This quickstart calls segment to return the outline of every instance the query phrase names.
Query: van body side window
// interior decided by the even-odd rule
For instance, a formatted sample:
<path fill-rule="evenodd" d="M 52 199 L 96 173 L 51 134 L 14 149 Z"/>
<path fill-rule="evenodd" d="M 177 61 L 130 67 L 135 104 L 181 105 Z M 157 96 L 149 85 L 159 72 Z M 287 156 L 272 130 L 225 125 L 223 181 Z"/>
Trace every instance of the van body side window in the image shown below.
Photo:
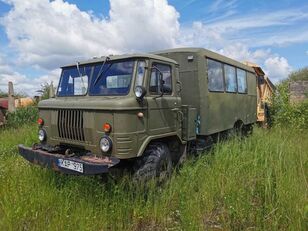
<path fill-rule="evenodd" d="M 223 64 L 219 62 L 209 59 L 207 59 L 207 63 L 208 81 L 208 90 L 211 91 L 224 92 L 224 85 L 223 68 Z"/>
<path fill-rule="evenodd" d="M 241 69 L 237 69 L 237 76 L 238 92 L 241 93 L 247 93 L 247 75 L 246 71 L 245 71 Z"/>
<path fill-rule="evenodd" d="M 224 72 L 226 88 L 226 91 L 229 92 L 235 93 L 237 90 L 237 83 L 235 67 L 225 64 L 224 65 Z"/>

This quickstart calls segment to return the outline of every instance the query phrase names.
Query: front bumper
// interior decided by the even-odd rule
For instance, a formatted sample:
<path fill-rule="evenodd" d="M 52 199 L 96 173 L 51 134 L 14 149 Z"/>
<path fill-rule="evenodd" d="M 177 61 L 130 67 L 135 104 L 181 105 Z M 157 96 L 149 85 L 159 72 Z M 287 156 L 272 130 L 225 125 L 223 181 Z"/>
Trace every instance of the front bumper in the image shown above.
<path fill-rule="evenodd" d="M 41 166 L 53 169 L 55 171 L 62 172 L 66 174 L 81 175 L 94 175 L 98 174 L 107 173 L 109 169 L 120 162 L 120 160 L 114 157 L 107 157 L 99 158 L 92 155 L 89 155 L 77 157 L 69 157 L 65 155 L 57 153 L 50 153 L 41 149 L 32 148 L 26 147 L 20 144 L 18 147 L 20 155 L 30 162 Z M 83 167 L 76 170 L 68 169 L 68 168 L 60 166 L 59 162 L 68 161 L 78 164 L 77 165 Z"/>

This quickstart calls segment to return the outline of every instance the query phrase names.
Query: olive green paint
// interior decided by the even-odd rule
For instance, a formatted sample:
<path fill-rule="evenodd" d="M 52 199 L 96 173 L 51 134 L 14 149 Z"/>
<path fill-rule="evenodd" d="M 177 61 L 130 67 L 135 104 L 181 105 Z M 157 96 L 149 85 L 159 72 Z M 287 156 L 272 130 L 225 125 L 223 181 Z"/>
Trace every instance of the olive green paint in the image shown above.
<path fill-rule="evenodd" d="M 200 126 L 199 135 L 208 135 L 232 128 L 237 120 L 241 120 L 245 124 L 250 124 L 256 122 L 256 79 L 252 68 L 228 58 L 204 49 L 194 48 L 176 49 L 158 52 L 154 54 L 141 54 L 110 56 L 110 60 L 129 59 L 146 61 L 145 79 L 142 86 L 148 91 L 142 101 L 137 101 L 134 92 L 136 69 L 136 64 L 129 94 L 125 96 L 88 96 L 57 97 L 39 102 L 40 117 L 45 121 L 43 127 L 47 133 L 46 143 L 50 145 L 64 144 L 82 148 L 98 155 L 103 154 L 99 147 L 99 141 L 105 135 L 109 136 L 113 143 L 112 151 L 107 154 L 122 159 L 127 159 L 142 155 L 148 144 L 153 140 L 174 137 L 181 143 L 185 144 L 190 140 L 194 140 L 197 136 L 195 127 L 198 114 L 200 118 Z M 248 72 L 248 94 L 213 93 L 208 91 L 207 83 L 206 56 L 243 69 Z M 83 111 L 83 127 L 86 141 L 83 142 L 59 138 L 58 131 L 58 109 L 77 109 Z M 158 63 L 169 64 L 172 69 L 172 85 L 173 91 L 171 95 L 164 95 L 160 97 L 149 93 L 149 82 L 152 63 Z M 104 62 L 105 57 L 80 62 L 79 65 Z M 106 134 L 103 130 L 103 126 L 106 122 L 112 125 L 111 133 Z M 188 56 L 193 56 L 193 61 L 188 61 Z M 143 117 L 136 116 L 141 112 L 143 113 Z M 73 64 L 65 67 L 77 65 Z"/>

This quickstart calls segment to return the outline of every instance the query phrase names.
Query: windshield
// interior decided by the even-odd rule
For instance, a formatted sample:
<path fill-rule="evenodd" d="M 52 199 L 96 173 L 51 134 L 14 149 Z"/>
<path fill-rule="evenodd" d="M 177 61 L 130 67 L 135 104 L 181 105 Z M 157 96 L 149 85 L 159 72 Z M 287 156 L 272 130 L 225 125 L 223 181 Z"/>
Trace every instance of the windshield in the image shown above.
<path fill-rule="evenodd" d="M 127 61 L 107 62 L 104 64 L 95 65 L 93 75 L 91 81 L 89 93 L 91 95 L 125 95 L 129 93 L 132 76 L 133 74 L 134 61 L 126 60 Z"/>
<path fill-rule="evenodd" d="M 130 89 L 131 82 L 133 74 L 135 60 L 122 60 L 120 61 L 108 61 L 104 63 L 95 64 L 80 66 L 79 67 L 75 66 L 66 68 L 63 69 L 58 89 L 58 96 L 76 96 L 85 95 L 89 92 L 89 95 L 100 95 L 104 96 L 113 95 L 127 95 Z"/>
<path fill-rule="evenodd" d="M 76 67 L 63 68 L 62 74 L 58 89 L 58 96 L 77 96 L 84 95 L 87 93 L 88 89 L 88 83 L 91 72 L 91 67 L 89 66 L 82 66 L 78 68 Z"/>

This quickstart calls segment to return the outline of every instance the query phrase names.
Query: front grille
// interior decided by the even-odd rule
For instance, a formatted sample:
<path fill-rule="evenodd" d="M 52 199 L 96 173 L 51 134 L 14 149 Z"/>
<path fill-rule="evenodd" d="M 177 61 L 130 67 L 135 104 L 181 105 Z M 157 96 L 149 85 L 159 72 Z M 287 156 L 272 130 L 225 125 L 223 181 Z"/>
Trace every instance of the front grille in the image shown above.
<path fill-rule="evenodd" d="M 58 134 L 60 138 L 61 138 L 80 141 L 85 141 L 83 126 L 83 111 L 79 110 L 59 110 L 58 113 Z"/>

